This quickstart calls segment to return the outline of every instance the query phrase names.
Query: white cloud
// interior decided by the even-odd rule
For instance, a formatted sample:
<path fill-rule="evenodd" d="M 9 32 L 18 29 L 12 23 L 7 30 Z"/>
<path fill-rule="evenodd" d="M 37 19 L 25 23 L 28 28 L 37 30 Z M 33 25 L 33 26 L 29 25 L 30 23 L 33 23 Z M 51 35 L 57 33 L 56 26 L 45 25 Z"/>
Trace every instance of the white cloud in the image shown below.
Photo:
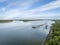
<path fill-rule="evenodd" d="M 6 0 L 0 0 L 0 2 L 4 2 Z"/>
<path fill-rule="evenodd" d="M 41 11 L 45 11 L 50 10 L 56 8 L 60 8 L 60 0 L 55 0 L 57 1 L 53 1 L 47 4 L 42 6 L 35 9 L 30 10 L 33 12 Z"/>
<path fill-rule="evenodd" d="M 39 0 L 23 0 L 25 1 L 21 0 L 23 1 L 19 0 L 17 0 L 13 2 L 11 1 L 12 2 L 7 1 L 8 5 L 7 4 L 6 8 L 9 8 L 14 6 L 20 9 L 25 10 L 23 9 L 28 9 L 32 4 L 38 1 Z"/>
<path fill-rule="evenodd" d="M 0 11 L 4 12 L 2 15 L 4 16 L 0 16 L 1 17 L 4 19 L 6 19 L 10 18 L 11 19 L 17 17 L 23 18 L 25 16 L 26 17 L 31 15 L 32 17 L 33 13 L 28 11 L 27 10 L 23 11 L 24 9 L 28 9 L 32 4 L 38 1 L 39 0 L 26 0 L 25 2 L 21 2 L 21 4 L 19 0 L 16 2 L 11 2 L 13 3 L 10 2 L 9 1 L 7 6 L 0 9 Z M 10 10 L 7 8 L 14 6 L 14 5 L 18 8 L 14 9 L 10 9 Z M 8 0 L 4 0 L 6 1 Z"/>
<path fill-rule="evenodd" d="M 8 7 L 2 8 L 0 9 L 5 13 L 1 14 L 5 16 L 1 17 L 4 19 L 8 19 L 19 18 L 34 18 L 42 16 L 40 17 L 44 16 L 43 17 L 45 16 L 43 15 L 48 16 L 50 15 L 43 13 L 44 14 L 39 13 L 42 11 L 44 11 L 56 8 L 60 7 L 60 0 L 54 1 L 42 6 L 35 9 L 29 10 L 25 10 L 23 9 L 28 9 L 32 4 L 38 1 L 39 0 L 28 0 L 30 1 L 19 3 L 17 2 L 19 1 L 12 3 L 10 3 L 6 6 Z M 9 8 L 6 12 L 6 9 L 12 6 L 14 6 L 14 5 L 18 7 L 15 9 L 13 9 L 9 10 Z M 39 12 L 38 14 L 35 12 Z"/>
<path fill-rule="evenodd" d="M 15 17 L 19 15 L 20 14 L 19 10 L 9 10 L 11 11 L 6 11 L 3 18 L 6 19 L 10 18 L 10 19 Z"/>
<path fill-rule="evenodd" d="M 30 19 L 35 18 L 40 18 L 44 17 L 48 16 L 49 18 L 48 13 L 46 16 L 45 13 L 43 14 L 39 14 L 41 13 L 37 14 L 32 12 L 26 11 L 21 11 L 18 9 L 13 9 L 15 10 L 6 11 L 3 17 L 1 18 L 6 19 L 14 19 L 15 18 L 22 19 L 20 18 L 24 19 L 28 18 L 28 19 L 32 18 Z M 45 16 L 44 16 L 44 15 L 45 15 Z"/>

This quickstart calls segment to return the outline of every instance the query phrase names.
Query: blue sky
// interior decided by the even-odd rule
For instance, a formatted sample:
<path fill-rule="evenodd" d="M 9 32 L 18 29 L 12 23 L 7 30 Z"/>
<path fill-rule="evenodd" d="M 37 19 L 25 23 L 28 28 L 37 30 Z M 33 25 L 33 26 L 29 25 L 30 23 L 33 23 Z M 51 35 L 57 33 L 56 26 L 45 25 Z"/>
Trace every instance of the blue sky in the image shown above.
<path fill-rule="evenodd" d="M 50 18 L 52 17 L 55 16 L 55 17 L 57 16 L 58 17 L 60 16 L 60 0 L 0 0 L 0 19 L 15 19 L 15 18 L 41 18 L 41 17 L 50 17 Z M 51 16 L 51 17 L 50 16 Z"/>

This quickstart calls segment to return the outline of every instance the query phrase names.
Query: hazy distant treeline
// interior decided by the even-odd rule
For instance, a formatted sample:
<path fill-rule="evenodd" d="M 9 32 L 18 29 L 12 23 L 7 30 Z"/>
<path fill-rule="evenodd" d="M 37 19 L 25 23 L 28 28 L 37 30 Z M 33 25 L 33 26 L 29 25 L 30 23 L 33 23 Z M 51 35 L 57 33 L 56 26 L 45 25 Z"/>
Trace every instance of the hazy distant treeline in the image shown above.
<path fill-rule="evenodd" d="M 14 20 L 0 20 L 0 23 L 5 23 L 12 22 Z"/>

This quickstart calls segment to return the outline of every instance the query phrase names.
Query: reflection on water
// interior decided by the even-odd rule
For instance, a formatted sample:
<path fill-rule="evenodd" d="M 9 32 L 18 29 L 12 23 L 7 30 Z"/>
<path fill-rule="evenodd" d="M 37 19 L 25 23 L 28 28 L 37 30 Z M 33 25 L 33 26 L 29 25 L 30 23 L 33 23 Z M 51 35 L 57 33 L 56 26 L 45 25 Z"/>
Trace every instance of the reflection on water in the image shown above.
<path fill-rule="evenodd" d="M 7 23 L 0 23 L 0 45 L 42 45 L 42 44 L 46 38 L 47 34 L 48 35 L 52 21 L 37 21 L 27 22 L 17 21 L 13 21 L 15 22 Z M 34 26 L 43 24 L 46 23 L 47 23 L 48 27 L 48 29 L 45 29 L 45 25 L 41 26 L 38 28 L 32 28 L 32 26 Z"/>

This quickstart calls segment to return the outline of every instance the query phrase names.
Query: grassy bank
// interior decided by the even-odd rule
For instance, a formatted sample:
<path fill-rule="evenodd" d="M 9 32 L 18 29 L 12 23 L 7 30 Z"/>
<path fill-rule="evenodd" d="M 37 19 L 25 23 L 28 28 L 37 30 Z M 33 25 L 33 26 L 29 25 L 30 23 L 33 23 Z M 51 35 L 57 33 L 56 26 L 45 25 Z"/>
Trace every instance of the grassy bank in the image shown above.
<path fill-rule="evenodd" d="M 54 24 L 52 24 L 51 31 L 49 35 L 47 40 L 46 41 L 45 45 L 60 45 L 60 21 L 58 19 L 57 22 L 56 20 Z"/>

